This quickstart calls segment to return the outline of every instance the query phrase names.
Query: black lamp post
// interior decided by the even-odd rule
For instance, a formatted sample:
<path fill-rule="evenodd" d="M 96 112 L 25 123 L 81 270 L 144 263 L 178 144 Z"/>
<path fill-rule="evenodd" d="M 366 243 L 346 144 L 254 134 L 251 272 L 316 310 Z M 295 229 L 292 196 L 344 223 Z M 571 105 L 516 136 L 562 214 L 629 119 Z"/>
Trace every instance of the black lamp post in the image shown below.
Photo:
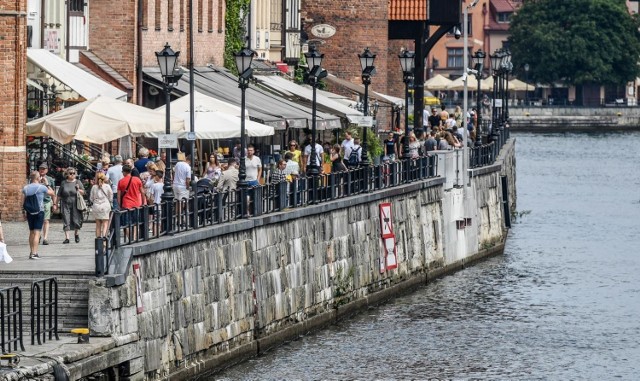
<path fill-rule="evenodd" d="M 530 67 L 528 63 L 524 65 L 525 77 L 526 88 L 525 93 L 525 106 L 528 106 L 528 75 Z"/>
<path fill-rule="evenodd" d="M 409 129 L 409 84 L 413 77 L 415 53 L 405 50 L 402 54 L 398 55 L 403 73 L 403 81 L 405 84 L 405 134 L 403 144 L 403 158 L 408 159 L 410 158 L 409 140 L 410 127 Z"/>
<path fill-rule="evenodd" d="M 167 41 L 163 50 L 155 53 L 163 80 L 165 94 L 166 122 L 166 134 L 170 134 L 170 104 L 171 100 L 170 94 L 173 87 L 177 84 L 183 73 L 177 68 L 178 59 L 180 52 L 174 52 Z M 167 158 L 166 169 L 164 177 L 164 185 L 162 198 L 166 206 L 166 211 L 165 215 L 167 220 L 166 228 L 168 233 L 173 230 L 172 222 L 173 224 L 173 201 L 174 197 L 172 189 L 171 178 L 171 149 L 165 149 L 167 153 Z"/>
<path fill-rule="evenodd" d="M 498 114 L 496 105 L 496 101 L 498 96 L 499 81 L 498 79 L 499 71 L 501 66 L 502 58 L 502 50 L 498 48 L 490 57 L 493 80 L 492 105 L 492 111 L 491 132 L 492 140 L 496 133 L 498 121 Z"/>
<path fill-rule="evenodd" d="M 476 51 L 473 56 L 474 68 L 476 71 L 475 75 L 478 83 L 477 89 L 476 104 L 476 136 L 475 145 L 479 147 L 482 143 L 481 135 L 482 115 L 481 83 L 484 61 L 486 54 L 481 50 Z"/>
<path fill-rule="evenodd" d="M 242 50 L 234 54 L 236 65 L 239 75 L 238 80 L 239 84 L 238 86 L 241 90 L 241 147 L 238 180 L 237 186 L 242 189 L 248 187 L 248 184 L 246 180 L 246 151 L 247 147 L 245 125 L 245 116 L 246 102 L 245 104 L 246 90 L 249 85 L 249 81 L 253 71 L 251 67 L 252 60 L 256 53 L 252 50 L 248 48 L 243 48 Z"/>
<path fill-rule="evenodd" d="M 311 149 L 308 168 L 307 166 L 307 176 L 318 176 L 320 172 L 319 170 L 320 164 L 318 160 L 316 148 L 316 135 L 317 111 L 316 90 L 319 83 L 319 80 L 327 76 L 327 72 L 321 68 L 322 61 L 325 56 L 316 49 L 315 45 L 311 45 L 308 52 L 304 54 L 308 65 L 308 82 L 312 87 L 312 130 Z M 315 193 L 312 196 L 312 202 L 315 202 Z"/>
<path fill-rule="evenodd" d="M 503 60 L 504 74 L 505 77 L 504 82 L 504 97 L 505 101 L 504 108 L 504 122 L 503 127 L 508 122 L 509 118 L 509 75 L 513 67 L 511 61 L 511 54 L 509 50 L 505 50 L 505 59 Z"/>
<path fill-rule="evenodd" d="M 374 63 L 376 55 L 371 52 L 367 46 L 362 54 L 358 55 L 362 69 L 362 80 L 365 88 L 364 95 L 364 116 L 368 116 L 369 112 L 368 99 L 368 87 L 371 82 L 371 77 L 375 72 L 375 68 Z M 363 126 L 363 134 L 362 149 L 361 166 L 367 166 L 371 163 L 369 163 L 367 148 L 367 130 L 366 126 Z"/>

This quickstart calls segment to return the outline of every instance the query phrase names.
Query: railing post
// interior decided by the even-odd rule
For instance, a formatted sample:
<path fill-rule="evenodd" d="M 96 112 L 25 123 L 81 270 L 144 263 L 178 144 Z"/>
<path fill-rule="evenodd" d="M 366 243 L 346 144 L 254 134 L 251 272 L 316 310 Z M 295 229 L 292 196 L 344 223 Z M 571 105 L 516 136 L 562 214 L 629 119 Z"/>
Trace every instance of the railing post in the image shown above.
<path fill-rule="evenodd" d="M 100 278 L 106 274 L 105 255 L 106 237 L 95 237 L 95 275 Z"/>
<path fill-rule="evenodd" d="M 138 213 L 142 210 L 142 226 L 137 229 L 142 231 L 138 233 L 139 238 L 141 234 L 143 241 L 148 241 L 149 239 L 149 228 L 150 224 L 149 211 L 150 209 L 148 205 L 144 205 L 141 210 L 138 207 Z M 138 224 L 140 224 L 139 220 L 138 219 Z"/>
<path fill-rule="evenodd" d="M 122 214 L 120 210 L 115 210 L 113 216 L 113 225 L 112 225 L 114 230 L 113 239 L 113 244 L 112 246 L 117 249 L 120 245 L 121 241 L 121 216 Z"/>

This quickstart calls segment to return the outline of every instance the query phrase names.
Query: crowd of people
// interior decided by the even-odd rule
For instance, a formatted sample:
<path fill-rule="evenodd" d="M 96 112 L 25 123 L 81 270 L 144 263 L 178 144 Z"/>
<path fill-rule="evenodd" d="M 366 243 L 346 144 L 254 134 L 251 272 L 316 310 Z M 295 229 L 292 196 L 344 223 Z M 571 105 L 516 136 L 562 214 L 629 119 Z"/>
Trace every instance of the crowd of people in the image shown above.
<path fill-rule="evenodd" d="M 111 211 L 131 209 L 147 205 L 160 205 L 165 190 L 166 151 L 156 160 L 149 159 L 149 149 L 141 148 L 135 161 L 131 157 L 125 160 L 119 155 L 104 158 L 91 182 L 88 198 L 95 223 L 95 237 L 107 237 Z M 79 243 L 86 205 L 82 201 L 85 197 L 85 189 L 74 168 L 68 168 L 64 171 L 62 183 L 58 184 L 48 174 L 48 166 L 45 161 L 29 177 L 29 184 L 22 189 L 25 202 L 30 198 L 39 205 L 33 212 L 23 211 L 29 226 L 30 259 L 39 259 L 38 244 L 49 245 L 49 233 L 51 214 L 60 210 L 65 239 L 61 244 L 70 244 L 72 230 L 74 242 Z M 304 176 L 312 162 L 318 167 L 319 173 L 338 172 L 361 166 L 363 156 L 363 149 L 359 137 L 354 137 L 351 131 L 345 131 L 341 144 L 315 143 L 315 159 L 312 161 L 312 144 L 309 136 L 301 147 L 296 140 L 291 140 L 276 164 L 266 172 L 253 144 L 248 144 L 245 153 L 245 171 L 247 185 L 251 187 L 266 183 L 275 184 Z M 475 109 L 465 116 L 459 106 L 449 113 L 444 105 L 439 109 L 425 110 L 423 129 L 410 130 L 407 140 L 400 129 L 389 132 L 383 143 L 383 162 L 393 162 L 404 156 L 406 143 L 410 158 L 417 158 L 435 150 L 444 150 L 462 147 L 464 143 L 462 129 L 467 128 L 467 145 L 473 145 L 476 133 Z M 207 182 L 213 192 L 233 191 L 238 187 L 241 152 L 241 141 L 236 141 L 230 158 L 226 159 L 216 151 L 211 154 L 200 178 Z M 173 198 L 179 200 L 188 199 L 191 195 L 192 169 L 184 152 L 178 152 L 171 179 Z M 135 215 L 126 213 L 122 222 L 123 226 L 136 226 Z M 161 217 L 161 208 L 155 207 L 153 217 L 157 222 Z M 182 203 L 177 203 L 179 216 Z M 133 230 L 132 237 L 136 237 L 138 232 Z"/>

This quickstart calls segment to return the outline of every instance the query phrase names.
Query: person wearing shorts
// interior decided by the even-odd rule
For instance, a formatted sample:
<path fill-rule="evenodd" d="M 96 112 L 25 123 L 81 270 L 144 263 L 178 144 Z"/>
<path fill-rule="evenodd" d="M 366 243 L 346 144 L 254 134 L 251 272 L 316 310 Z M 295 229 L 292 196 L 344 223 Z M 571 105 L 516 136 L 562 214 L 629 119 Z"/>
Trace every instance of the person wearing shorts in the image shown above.
<path fill-rule="evenodd" d="M 44 222 L 45 217 L 44 208 L 44 195 L 54 196 L 54 192 L 52 189 L 40 184 L 41 180 L 40 172 L 32 171 L 29 178 L 31 182 L 23 188 L 22 193 L 25 198 L 29 196 L 36 195 L 40 210 L 36 213 L 29 213 L 25 210 L 23 210 L 24 215 L 28 223 L 30 233 L 29 234 L 29 240 L 30 252 L 29 259 L 41 259 L 37 252 L 39 243 L 40 235 Z"/>
<path fill-rule="evenodd" d="M 57 208 L 57 201 L 54 193 L 54 196 L 44 195 L 44 221 L 42 229 L 42 245 L 49 245 L 48 239 L 48 235 L 50 219 L 53 211 Z M 47 175 L 48 171 L 48 166 L 46 162 L 44 162 L 39 165 L 38 171 L 41 177 L 40 183 L 49 189 L 55 190 L 55 180 L 51 177 Z"/>

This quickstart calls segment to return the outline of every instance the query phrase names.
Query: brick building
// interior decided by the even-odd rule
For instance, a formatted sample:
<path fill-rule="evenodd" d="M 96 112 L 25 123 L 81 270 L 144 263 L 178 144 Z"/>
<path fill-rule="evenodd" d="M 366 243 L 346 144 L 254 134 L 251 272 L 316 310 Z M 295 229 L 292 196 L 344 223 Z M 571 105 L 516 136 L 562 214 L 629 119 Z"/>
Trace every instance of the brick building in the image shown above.
<path fill-rule="evenodd" d="M 17 1 L 0 0 L 0 32 L 1 38 L 0 43 L 3 90 L 0 94 L 0 159 L 0 212 L 3 220 L 16 219 L 21 216 L 20 193 L 25 183 L 26 156 L 25 135 L 24 127 L 26 119 L 25 105 L 26 93 L 26 0 Z"/>
<path fill-rule="evenodd" d="M 33 63 L 27 61 L 27 48 L 44 49 L 91 73 L 127 93 L 130 102 L 137 103 L 142 76 L 142 67 L 158 66 L 154 52 L 160 51 L 167 41 L 175 51 L 181 50 L 180 64 L 187 66 L 189 0 L 128 0 L 117 2 L 102 0 L 53 0 L 44 2 L 23 0 L 15 1 L 0 0 L 1 34 L 0 46 L 5 53 L 2 57 L 2 78 L 5 88 L 13 90 L 3 92 L 0 132 L 0 211 L 4 220 L 16 220 L 21 216 L 20 191 L 26 182 L 27 168 L 25 125 L 26 121 L 27 89 L 32 94 L 42 90 L 41 84 L 54 85 L 72 94 L 74 87 L 64 84 L 41 67 L 34 69 Z M 194 65 L 223 64 L 225 11 L 223 0 L 193 0 Z M 75 93 L 73 101 L 80 101 L 85 98 Z M 30 80 L 27 88 L 28 72 L 37 82 Z M 64 100 L 56 99 L 61 104 Z"/>

